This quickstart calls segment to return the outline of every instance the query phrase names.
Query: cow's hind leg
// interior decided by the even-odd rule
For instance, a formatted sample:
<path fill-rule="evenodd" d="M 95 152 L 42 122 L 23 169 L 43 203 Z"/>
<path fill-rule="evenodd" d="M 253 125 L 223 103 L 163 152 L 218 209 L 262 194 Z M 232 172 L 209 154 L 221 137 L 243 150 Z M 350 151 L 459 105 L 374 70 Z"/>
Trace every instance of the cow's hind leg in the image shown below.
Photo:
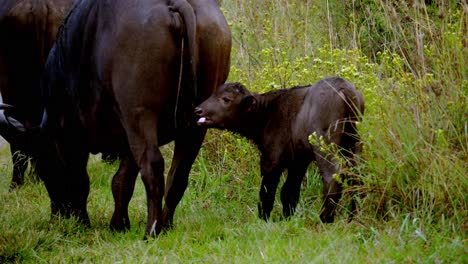
<path fill-rule="evenodd" d="M 302 182 L 308 166 L 308 162 L 304 161 L 298 161 L 292 163 L 288 168 L 288 176 L 282 188 L 281 193 L 281 200 L 283 207 L 283 215 L 287 218 L 293 215 L 299 200 L 301 184 Z"/>
<path fill-rule="evenodd" d="M 147 199 L 147 225 L 145 231 L 145 235 L 155 236 L 160 233 L 162 226 L 161 215 L 162 217 L 162 200 L 164 193 L 164 160 L 159 148 L 157 136 L 157 127 L 158 119 L 156 114 L 152 111 L 148 109 L 141 109 L 138 111 L 128 111 L 127 114 L 131 113 L 126 119 L 127 136 L 129 141 L 129 144 L 135 160 L 140 170 L 143 182 L 145 187 Z"/>
<path fill-rule="evenodd" d="M 148 208 L 147 225 L 145 231 L 146 235 L 154 236 L 160 233 L 162 226 L 162 201 L 165 187 L 164 184 L 164 159 L 157 145 L 147 144 L 144 155 L 140 163 L 142 175 L 147 197 Z"/>
<path fill-rule="evenodd" d="M 121 159 L 120 167 L 117 172 L 114 176 L 112 182 L 112 191 L 115 204 L 115 209 L 111 220 L 110 227 L 112 230 L 121 231 L 130 229 L 130 222 L 128 214 L 128 206 L 133 194 L 135 185 L 136 178 L 138 174 L 139 169 L 131 155 L 127 155 Z"/>
<path fill-rule="evenodd" d="M 198 128 L 193 128 L 191 129 L 186 129 L 178 134 L 175 143 L 174 155 L 173 158 L 167 181 L 167 187 L 165 197 L 165 205 L 163 213 L 163 223 L 165 228 L 170 228 L 173 224 L 173 219 L 176 207 L 180 201 L 188 184 L 189 173 L 193 163 L 198 153 L 206 133 L 206 129 Z"/>

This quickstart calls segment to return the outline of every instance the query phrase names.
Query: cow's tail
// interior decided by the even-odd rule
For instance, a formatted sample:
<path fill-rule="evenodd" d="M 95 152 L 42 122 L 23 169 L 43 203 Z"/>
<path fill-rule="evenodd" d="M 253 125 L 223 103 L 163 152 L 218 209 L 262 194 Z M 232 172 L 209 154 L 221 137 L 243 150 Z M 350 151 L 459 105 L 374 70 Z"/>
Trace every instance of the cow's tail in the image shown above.
<path fill-rule="evenodd" d="M 186 34 L 188 42 L 190 57 L 191 72 L 192 82 L 192 87 L 195 98 L 196 101 L 199 96 L 198 92 L 197 81 L 197 68 L 198 60 L 199 52 L 198 54 L 197 33 L 197 23 L 195 13 L 193 7 L 185 0 L 171 0 L 171 6 L 181 15 L 185 25 L 186 29 Z"/>

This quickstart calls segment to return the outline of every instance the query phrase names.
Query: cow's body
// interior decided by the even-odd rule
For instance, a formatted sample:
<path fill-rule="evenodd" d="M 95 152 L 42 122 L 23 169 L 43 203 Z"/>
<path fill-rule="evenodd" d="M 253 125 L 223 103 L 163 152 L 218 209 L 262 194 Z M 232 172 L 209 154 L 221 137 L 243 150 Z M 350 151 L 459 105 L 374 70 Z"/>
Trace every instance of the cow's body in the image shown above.
<path fill-rule="evenodd" d="M 309 136 L 314 133 L 328 144 L 333 143 L 342 148 L 342 153 L 347 156 L 360 153 L 359 138 L 356 130 L 355 123 L 364 111 L 364 102 L 361 94 L 354 86 L 345 80 L 337 77 L 332 77 L 321 80 L 312 86 L 306 86 L 274 91 L 263 94 L 252 94 L 239 83 L 225 84 L 214 94 L 197 108 L 196 112 L 200 117 L 198 122 L 200 126 L 213 127 L 234 131 L 254 141 L 261 153 L 261 166 L 262 184 L 260 191 L 259 216 L 265 220 L 269 218 L 273 205 L 275 195 L 280 176 L 284 170 L 288 169 L 288 176 L 281 192 L 281 199 L 283 206 L 283 215 L 288 216 L 294 213 L 299 197 L 301 183 L 310 162 L 316 161 L 324 182 L 324 191 L 325 201 L 321 215 L 322 222 L 332 222 L 336 205 L 341 196 L 341 187 L 333 178 L 333 174 L 339 174 L 339 165 L 334 155 L 309 142 Z"/>
<path fill-rule="evenodd" d="M 38 149 L 48 150 L 35 154 L 38 158 L 37 170 L 46 185 L 51 200 L 52 214 L 75 215 L 85 222 L 89 222 L 86 206 L 89 184 L 86 168 L 88 154 L 105 151 L 121 154 L 121 166 L 112 181 L 112 189 L 115 201 L 115 209 L 111 222 L 111 228 L 121 230 L 129 228 L 128 205 L 133 192 L 136 176 L 140 170 L 146 190 L 148 206 L 148 218 L 146 234 L 155 235 L 164 227 L 172 225 L 174 211 L 183 194 L 188 182 L 188 174 L 199 150 L 206 131 L 197 127 L 193 114 L 194 105 L 206 98 L 221 84 L 226 80 L 228 74 L 231 40 L 229 28 L 215 0 L 139 0 L 84 0 L 76 2 L 66 19 L 48 59 L 44 83 L 46 90 L 45 110 L 39 135 L 47 138 Z M 158 147 L 175 140 L 174 156 L 165 189 L 164 172 L 164 160 Z M 165 206 L 163 211 L 162 199 L 165 194 Z"/>
<path fill-rule="evenodd" d="M 1 0 L 0 6 L 0 92 L 4 103 L 16 106 L 15 110 L 11 114 L 28 128 L 39 126 L 42 116 L 42 109 L 40 83 L 41 76 L 47 56 L 55 40 L 57 31 L 71 4 L 72 0 Z M 13 165 L 12 187 L 23 184 L 23 175 L 27 165 L 25 156 L 20 152 L 20 146 L 10 143 Z"/>

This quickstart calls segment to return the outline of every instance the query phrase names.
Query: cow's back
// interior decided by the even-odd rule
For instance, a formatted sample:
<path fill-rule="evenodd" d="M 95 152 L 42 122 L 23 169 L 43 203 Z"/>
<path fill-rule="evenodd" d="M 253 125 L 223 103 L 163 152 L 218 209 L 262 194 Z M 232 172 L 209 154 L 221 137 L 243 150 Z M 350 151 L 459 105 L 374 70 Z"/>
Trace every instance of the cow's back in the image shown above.
<path fill-rule="evenodd" d="M 121 120 L 131 120 L 135 111 L 149 108 L 159 116 L 158 125 L 161 136 L 161 142 L 166 142 L 173 139 L 175 111 L 180 111 L 178 118 L 190 117 L 192 112 L 186 109 L 195 104 L 193 95 L 190 71 L 191 54 L 189 45 L 180 46 L 182 41 L 187 42 L 187 38 L 180 37 L 188 30 L 171 8 L 168 1 L 154 0 L 144 0 L 136 1 L 122 0 L 104 1 L 84 0 L 76 3 L 70 12 L 59 35 L 54 52 L 49 58 L 48 69 L 49 93 L 60 93 L 60 83 L 65 83 L 66 93 L 71 102 L 56 102 L 49 105 L 51 112 L 72 106 L 79 106 L 78 113 L 91 141 L 91 145 L 96 146 L 96 142 L 105 142 L 110 129 L 122 133 Z M 198 95 L 202 99 L 208 97 L 215 88 L 225 81 L 228 75 L 231 37 L 227 24 L 215 1 L 205 0 L 203 5 L 199 2 L 193 6 L 197 19 L 197 44 L 199 49 L 197 69 Z M 179 67 L 182 58 L 184 65 Z M 209 6 L 212 1 L 213 9 Z M 183 49 L 184 55 L 180 57 Z"/>

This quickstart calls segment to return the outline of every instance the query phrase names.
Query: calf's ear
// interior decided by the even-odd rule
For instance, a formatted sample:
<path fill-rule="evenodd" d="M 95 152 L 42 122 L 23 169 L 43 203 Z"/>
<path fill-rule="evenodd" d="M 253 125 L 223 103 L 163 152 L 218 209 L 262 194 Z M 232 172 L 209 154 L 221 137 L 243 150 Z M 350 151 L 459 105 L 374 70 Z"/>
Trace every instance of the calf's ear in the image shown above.
<path fill-rule="evenodd" d="M 241 102 L 240 105 L 242 111 L 246 112 L 250 112 L 256 104 L 256 99 L 254 96 L 250 95 L 249 95 L 245 97 L 244 97 Z"/>

